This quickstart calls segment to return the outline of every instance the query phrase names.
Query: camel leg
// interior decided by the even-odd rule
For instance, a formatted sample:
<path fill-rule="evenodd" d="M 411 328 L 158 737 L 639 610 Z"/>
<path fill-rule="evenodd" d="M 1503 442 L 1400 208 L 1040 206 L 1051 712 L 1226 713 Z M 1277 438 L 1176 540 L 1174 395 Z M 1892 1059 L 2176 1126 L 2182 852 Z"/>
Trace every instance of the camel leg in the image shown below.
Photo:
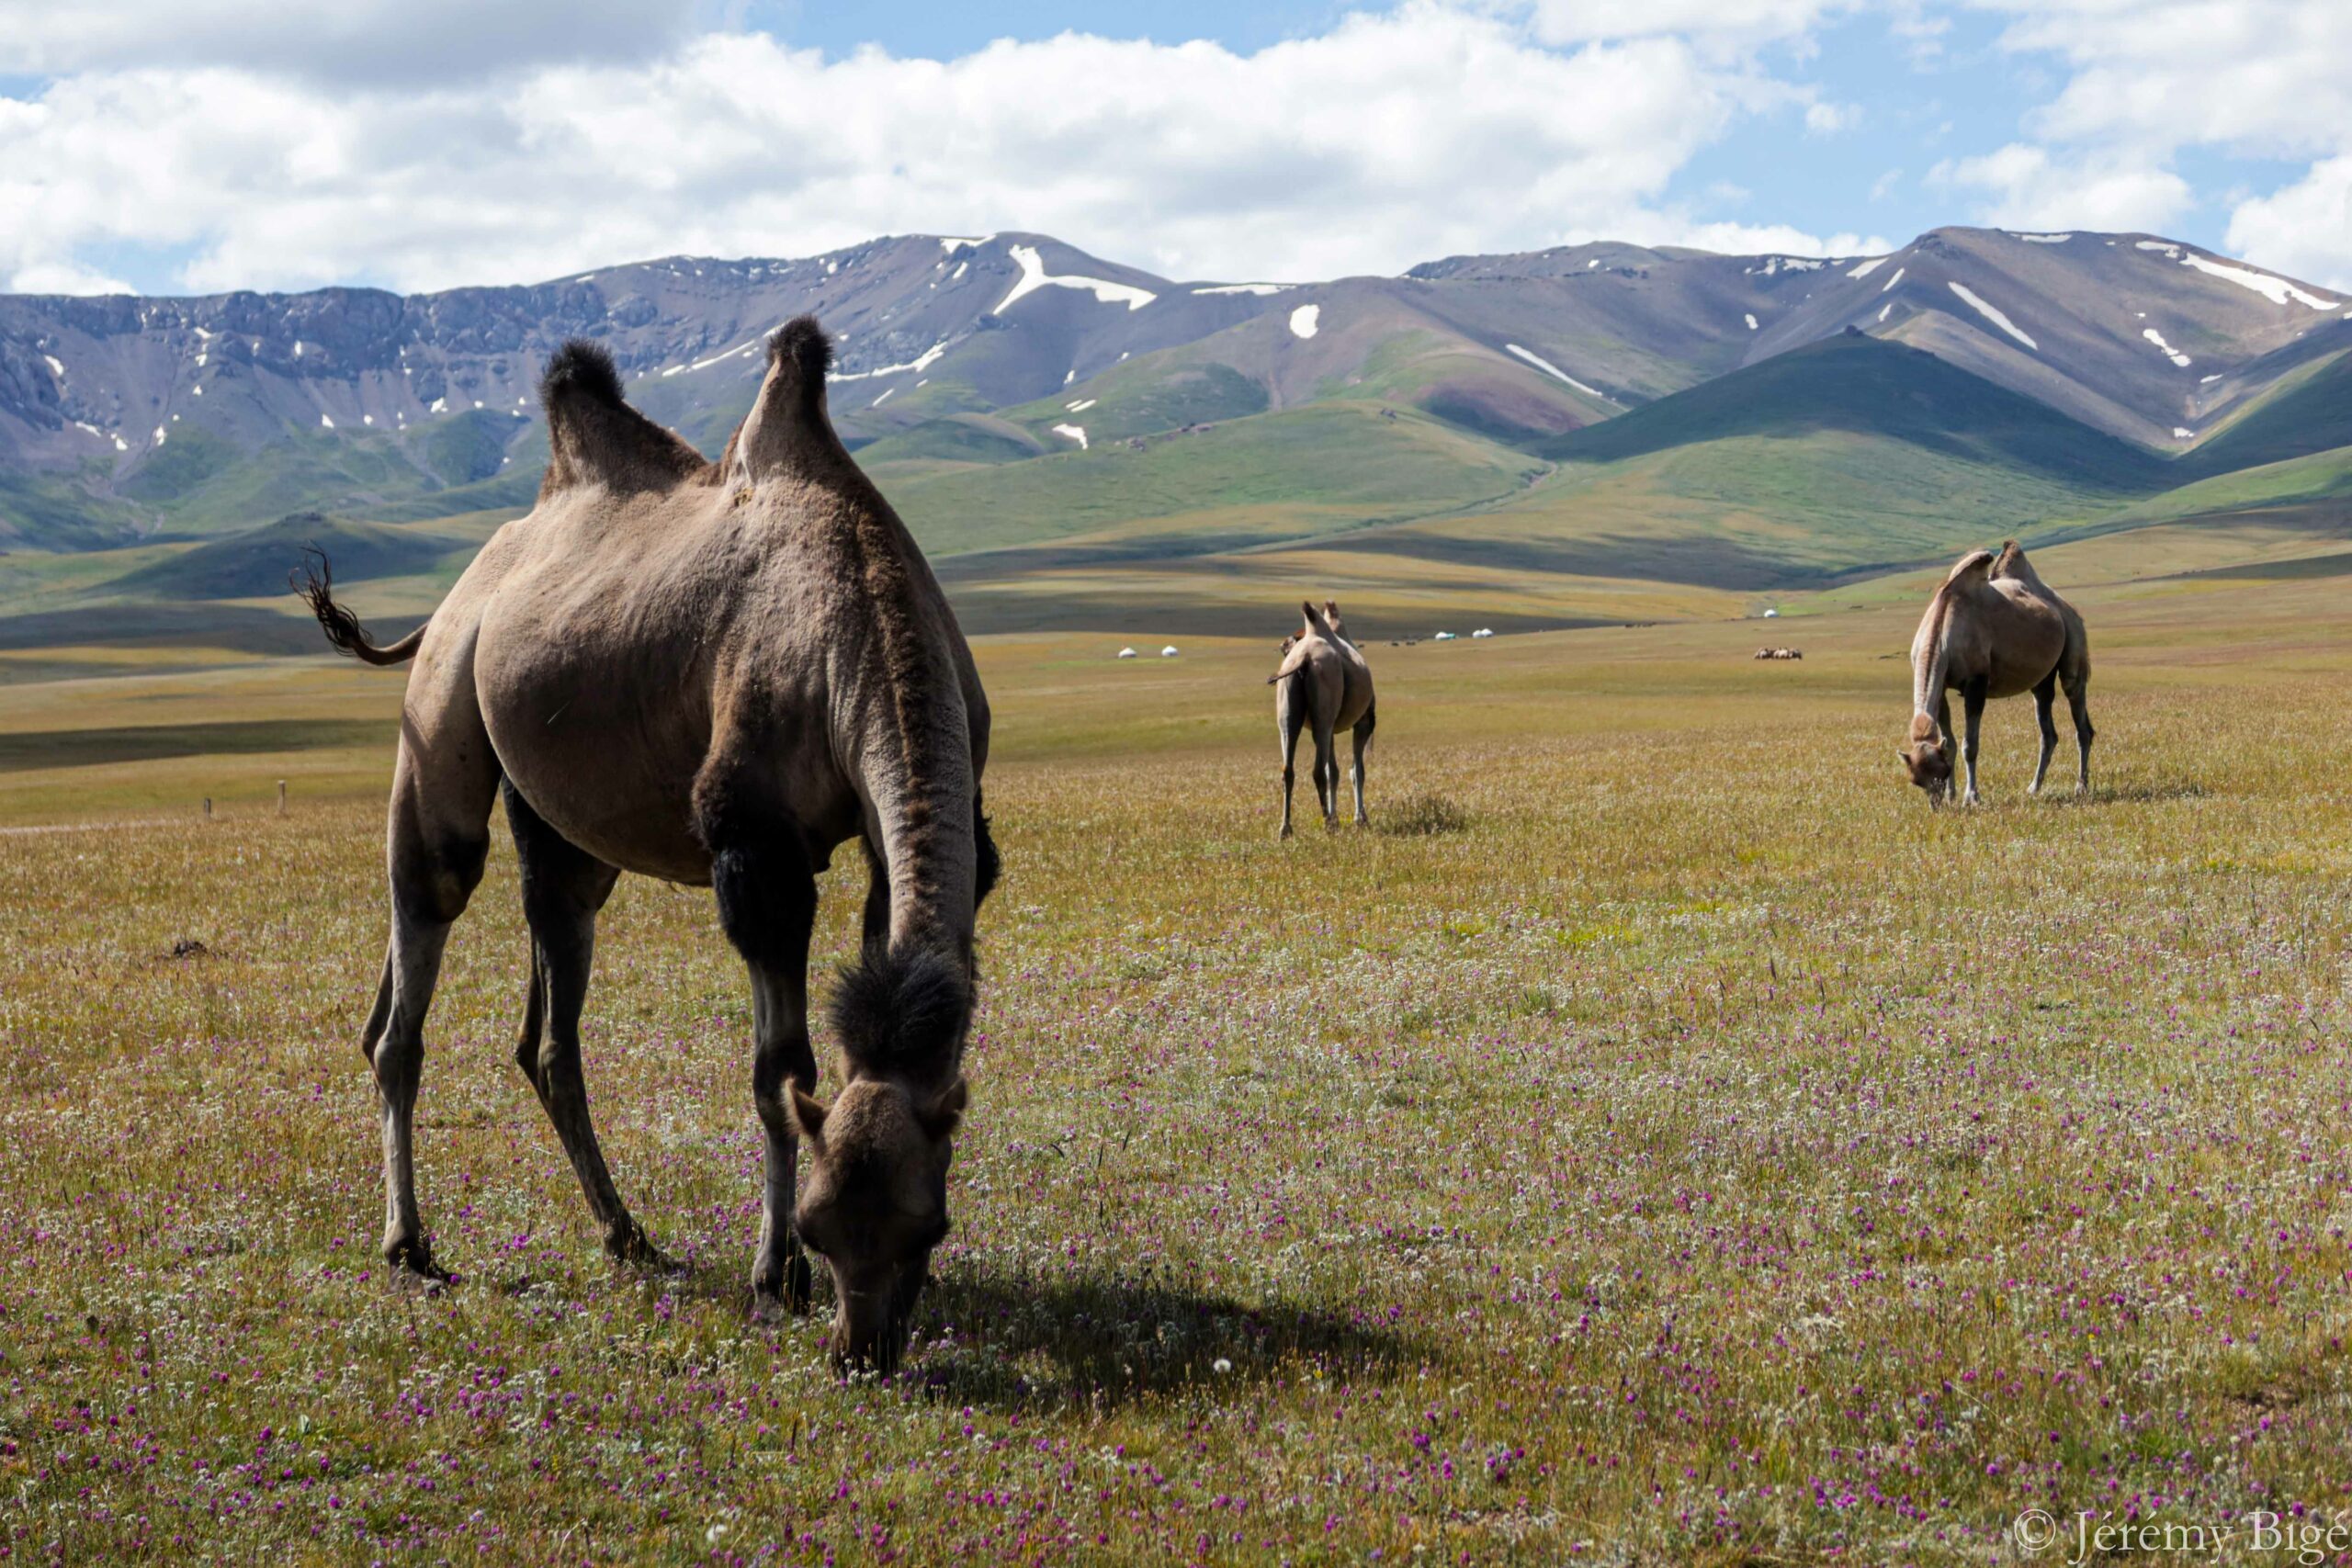
<path fill-rule="evenodd" d="M 1316 755 L 1315 773 L 1319 802 L 1327 829 L 1335 825 L 1339 801 L 1339 773 L 1333 728 L 1329 721 L 1317 715 L 1313 725 Z"/>
<path fill-rule="evenodd" d="M 747 964 L 752 987 L 754 1037 L 752 1091 L 764 1142 L 762 1223 L 752 1273 L 752 1315 L 763 1318 L 808 1311 L 812 1274 L 805 1252 L 792 1228 L 796 1198 L 797 1144 L 786 1089 L 786 1080 L 813 1092 L 817 1076 L 807 1020 L 807 963 L 818 897 L 814 866 L 797 826 L 780 814 L 770 822 L 749 821 L 733 810 L 703 829 L 713 853 L 713 883 L 724 933 Z M 869 865 L 874 869 L 887 932 L 887 875 L 869 848 Z M 870 895 L 866 910 L 867 938 L 873 938 L 876 897 Z"/>
<path fill-rule="evenodd" d="M 381 1251 L 389 1265 L 406 1277 L 435 1281 L 450 1278 L 435 1261 L 420 1214 L 414 1189 L 413 1121 L 424 1056 L 423 1028 L 435 988 L 447 934 L 480 883 L 488 845 L 487 820 L 496 779 L 495 763 L 477 713 L 460 712 L 429 741 L 420 726 L 404 721 L 388 818 L 388 868 L 392 907 L 392 931 L 377 998 L 361 1043 L 379 1091 L 385 1183 L 385 1225 Z"/>
<path fill-rule="evenodd" d="M 524 908 L 531 937 L 537 994 L 527 1010 L 516 1059 L 539 1099 L 578 1177 L 608 1254 L 624 1264 L 665 1268 L 670 1264 L 650 1243 L 619 1198 L 594 1129 L 582 1066 L 579 1026 L 592 970 L 596 919 L 617 880 L 617 870 L 571 845 L 539 817 L 510 782 L 503 792 L 519 861 Z"/>
<path fill-rule="evenodd" d="M 1278 736 L 1282 758 L 1283 814 L 1278 837 L 1285 840 L 1293 834 L 1292 808 L 1295 780 L 1295 761 L 1296 746 L 1304 726 L 1305 715 L 1300 705 L 1293 701 L 1290 687 L 1286 684 L 1278 688 L 1277 704 Z"/>
<path fill-rule="evenodd" d="M 1978 743 L 1981 720 L 1986 701 L 1987 682 L 1980 678 L 1963 688 L 1963 717 L 1965 736 L 1962 752 L 1965 768 L 1965 792 L 1961 804 L 1973 807 L 1981 803 L 1977 784 Z"/>
<path fill-rule="evenodd" d="M 2086 796 L 2090 791 L 2089 760 L 2095 732 L 2087 707 L 2087 693 L 2088 672 L 2086 669 L 2064 681 L 2078 744 L 2078 780 L 2075 793 L 2079 796 Z"/>
<path fill-rule="evenodd" d="M 2040 750 L 2029 794 L 2038 796 L 2042 787 L 2058 737 L 2052 713 L 2057 680 L 2055 670 L 2033 689 L 2040 735 Z"/>
<path fill-rule="evenodd" d="M 1948 775 L 1940 792 L 1931 796 L 1931 804 L 1940 804 L 1943 798 L 1954 793 L 1953 784 L 1959 769 L 1958 747 L 1949 711 L 1948 692 L 1938 694 L 1936 713 L 1940 748 L 1947 762 Z"/>
<path fill-rule="evenodd" d="M 1354 821 L 1361 826 L 1368 822 L 1364 801 L 1364 774 L 1366 752 L 1375 728 L 1375 710 L 1369 705 L 1363 716 L 1353 728 L 1353 761 L 1351 774 L 1354 797 Z"/>
<path fill-rule="evenodd" d="M 888 945 L 890 888 L 887 863 L 871 840 L 862 840 L 869 875 L 868 893 L 862 910 L 861 946 L 865 951 Z"/>

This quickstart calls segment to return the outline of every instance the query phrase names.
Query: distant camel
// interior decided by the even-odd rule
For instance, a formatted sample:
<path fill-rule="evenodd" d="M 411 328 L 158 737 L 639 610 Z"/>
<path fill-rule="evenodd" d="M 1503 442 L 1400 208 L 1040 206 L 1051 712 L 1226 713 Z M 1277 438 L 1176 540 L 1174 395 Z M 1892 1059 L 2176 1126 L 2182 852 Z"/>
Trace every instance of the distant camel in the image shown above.
<path fill-rule="evenodd" d="M 2094 733 L 2086 700 L 2090 667 L 2085 626 L 2076 612 L 2038 578 L 2017 541 L 2009 540 L 1999 554 L 1979 549 L 1962 558 L 1938 589 L 1917 629 L 1912 649 L 1915 707 L 1907 744 L 1897 750 L 1914 784 L 1927 791 L 1931 805 L 1940 805 L 1951 790 L 1955 750 L 1945 693 L 1953 688 L 1962 693 L 1966 730 L 1964 806 L 1979 803 L 1976 774 L 1979 722 L 1986 700 L 2034 693 L 2041 746 L 2030 792 L 2039 795 L 2059 735 L 2052 714 L 2055 690 L 2064 685 L 2080 750 L 2076 795 L 2089 789 L 2088 761 Z"/>
<path fill-rule="evenodd" d="M 974 916 L 998 872 L 979 795 L 990 716 L 966 641 L 917 545 L 838 441 L 824 406 L 831 343 L 806 316 L 776 332 L 757 400 L 716 464 L 629 407 L 606 351 L 575 341 L 552 356 L 540 386 L 552 454 L 533 513 L 496 532 L 424 627 L 380 649 L 332 595 L 323 556 L 303 589 L 334 646 L 373 665 L 416 660 L 408 685 L 387 828 L 393 934 L 363 1043 L 382 1101 L 389 1262 L 411 1277 L 442 1280 L 414 1198 L 412 1131 L 426 1018 L 447 937 L 482 874 L 492 799 L 503 790 L 532 943 L 530 987 L 516 1061 L 544 1104 L 616 1260 L 664 1265 L 616 1193 L 590 1121 L 578 1035 L 598 914 L 623 870 L 715 890 L 720 926 L 751 969 L 754 1048 L 750 1088 L 764 1136 L 763 1215 L 752 1277 L 754 1313 L 808 1310 L 810 1279 L 802 1242 L 827 1258 L 839 1299 L 831 1346 L 836 1363 L 896 1364 L 932 1250 L 946 1233 L 945 1178 L 967 1090 L 959 1066 L 972 1005 Z M 861 837 L 870 872 L 860 963 L 843 973 L 832 1013 L 846 1083 L 831 1108 L 815 1100 L 806 972 L 820 873 L 837 844 Z M 811 1176 L 796 1206 L 796 1142 L 811 1148 Z"/>
<path fill-rule="evenodd" d="M 1764 647 L 1758 649 L 1753 657 L 1758 660 L 1801 660 L 1804 656 L 1801 650 L 1793 649 Z"/>
<path fill-rule="evenodd" d="M 1352 728 L 1354 822 L 1367 822 L 1363 796 L 1365 753 L 1376 724 L 1372 676 L 1362 653 L 1346 637 L 1337 604 L 1327 600 L 1321 612 L 1305 602 L 1302 632 L 1283 641 L 1283 662 L 1268 682 L 1276 687 L 1275 710 L 1282 750 L 1283 806 L 1279 837 L 1291 837 L 1295 751 L 1301 730 L 1311 725 L 1315 745 L 1314 780 L 1327 826 L 1334 822 L 1339 806 L 1339 773 L 1332 739 L 1337 729 Z"/>

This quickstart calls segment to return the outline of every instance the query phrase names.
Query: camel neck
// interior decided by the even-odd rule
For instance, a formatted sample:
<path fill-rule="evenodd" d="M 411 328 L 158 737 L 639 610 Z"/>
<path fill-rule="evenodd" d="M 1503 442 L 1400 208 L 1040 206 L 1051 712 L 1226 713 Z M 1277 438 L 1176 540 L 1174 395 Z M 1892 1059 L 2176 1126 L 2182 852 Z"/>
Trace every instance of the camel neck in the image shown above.
<path fill-rule="evenodd" d="M 1931 611 L 1926 649 L 1915 651 L 1915 713 L 1932 717 L 1945 689 L 1949 667 L 1949 624 L 1951 608 L 1950 593 L 1940 591 Z"/>

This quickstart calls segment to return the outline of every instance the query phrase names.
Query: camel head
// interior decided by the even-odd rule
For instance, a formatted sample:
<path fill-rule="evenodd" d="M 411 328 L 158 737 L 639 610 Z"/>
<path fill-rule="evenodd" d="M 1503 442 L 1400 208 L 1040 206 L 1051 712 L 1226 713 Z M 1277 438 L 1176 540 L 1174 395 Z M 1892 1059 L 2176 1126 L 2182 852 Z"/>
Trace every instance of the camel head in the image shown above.
<path fill-rule="evenodd" d="M 1907 771 L 1912 784 L 1926 791 L 1931 807 L 1940 806 L 1950 790 L 1952 773 L 1951 760 L 1944 749 L 1935 722 L 1923 714 L 1916 717 L 1907 744 L 1898 748 L 1898 756 Z"/>
<path fill-rule="evenodd" d="M 914 1306 L 926 1279 L 930 1255 L 950 1229 L 945 1199 L 953 1137 L 968 1097 L 960 1075 L 943 1091 L 920 1100 L 901 1083 L 891 1079 L 854 1078 L 828 1106 L 793 1086 L 792 1115 L 812 1160 L 797 1201 L 793 1225 L 803 1244 L 824 1258 L 835 1282 L 837 1307 L 829 1352 L 837 1371 L 864 1367 L 886 1373 L 896 1371 L 910 1337 Z"/>

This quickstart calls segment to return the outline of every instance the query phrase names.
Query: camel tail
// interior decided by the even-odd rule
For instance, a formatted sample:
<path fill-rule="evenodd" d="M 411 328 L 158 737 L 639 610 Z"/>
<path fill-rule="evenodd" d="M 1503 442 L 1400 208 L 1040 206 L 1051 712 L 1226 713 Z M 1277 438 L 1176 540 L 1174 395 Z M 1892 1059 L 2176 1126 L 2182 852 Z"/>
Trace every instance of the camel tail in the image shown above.
<path fill-rule="evenodd" d="M 304 599 L 318 620 L 330 644 L 342 653 L 379 667 L 401 664 L 413 657 L 431 621 L 393 643 L 379 647 L 369 639 L 362 624 L 355 615 L 333 598 L 331 565 L 325 553 L 314 545 L 305 547 L 303 564 L 289 573 L 289 587 Z"/>
<path fill-rule="evenodd" d="M 973 1003 L 967 969 L 946 954 L 927 947 L 889 948 L 876 942 L 867 946 L 859 963 L 843 968 L 831 1009 L 832 1023 L 845 1056 L 869 1075 L 904 1075 L 921 1080 L 957 1057 Z"/>

